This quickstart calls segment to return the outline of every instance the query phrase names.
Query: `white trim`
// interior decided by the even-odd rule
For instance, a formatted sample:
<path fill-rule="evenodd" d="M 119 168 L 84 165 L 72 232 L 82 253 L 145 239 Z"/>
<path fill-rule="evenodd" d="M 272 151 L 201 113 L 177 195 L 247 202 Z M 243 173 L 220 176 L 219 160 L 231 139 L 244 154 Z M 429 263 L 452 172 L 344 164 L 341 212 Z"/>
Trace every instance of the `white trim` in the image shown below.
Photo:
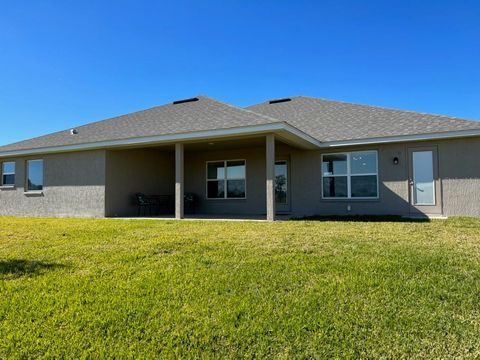
<path fill-rule="evenodd" d="M 316 148 L 320 145 L 319 141 L 290 125 L 284 122 L 224 129 L 191 132 L 174 134 L 132 138 L 79 144 L 47 147 L 21 150 L 16 150 L 0 152 L 0 157 L 40 154 L 63 152 L 88 150 L 124 146 L 147 145 L 161 143 L 167 143 L 215 138 L 227 137 L 239 135 L 251 135 L 275 132 L 279 132 L 281 138 L 283 133 L 288 140 L 293 141 L 306 148 Z"/>
<path fill-rule="evenodd" d="M 321 177 L 322 199 L 327 200 L 379 200 L 379 177 L 378 154 L 378 150 L 361 150 L 359 151 L 346 152 L 332 153 L 326 153 L 321 155 Z M 351 192 L 351 178 L 359 176 L 376 176 L 376 191 L 377 195 L 374 197 L 352 197 Z M 351 174 L 351 158 L 352 154 L 357 154 L 359 153 L 375 153 L 376 157 L 376 173 L 371 173 Z M 327 197 L 324 195 L 323 182 L 323 178 L 333 178 L 336 177 L 347 177 L 347 197 Z M 347 161 L 347 170 L 346 174 L 330 175 L 325 175 L 323 171 L 323 157 L 330 155 L 346 155 Z"/>
<path fill-rule="evenodd" d="M 434 154 L 433 150 L 413 150 L 411 151 L 412 163 L 412 173 L 413 189 L 412 194 L 413 206 L 436 206 L 436 186 L 435 175 L 434 158 Z M 432 186 L 433 194 L 432 192 L 433 198 L 433 203 L 417 203 L 416 184 L 417 183 L 415 179 L 415 160 L 414 155 L 415 153 L 419 153 L 422 152 L 431 153 L 432 167 L 432 182 L 433 188 Z"/>
<path fill-rule="evenodd" d="M 212 160 L 206 161 L 206 191 L 205 196 L 206 200 L 243 200 L 247 199 L 247 163 L 246 159 L 231 159 L 227 160 Z M 245 197 L 228 197 L 227 194 L 228 180 L 245 180 Z M 243 161 L 245 168 L 245 178 L 228 178 L 228 168 L 227 163 L 235 161 Z M 215 181 L 221 181 L 223 180 L 224 184 L 224 198 L 212 198 L 208 197 L 208 183 Z M 224 179 L 209 179 L 208 176 L 208 163 L 223 163 L 224 169 Z"/>
<path fill-rule="evenodd" d="M 280 203 L 276 202 L 276 206 L 288 206 L 290 205 L 289 198 L 289 181 L 290 183 L 289 174 L 289 162 L 288 160 L 280 159 L 276 159 L 274 163 L 275 167 L 277 164 L 278 163 L 285 163 L 286 169 L 286 187 L 287 191 L 286 196 L 286 202 L 284 203 Z M 275 172 L 275 189 L 276 187 L 276 178 L 277 174 Z"/>
<path fill-rule="evenodd" d="M 1 185 L 0 188 L 0 190 L 5 190 L 14 189 L 17 187 L 14 185 Z"/>
<path fill-rule="evenodd" d="M 16 162 L 14 161 L 5 161 L 1 163 L 1 169 L 0 176 L 1 174 L 0 184 L 2 188 L 8 188 L 15 187 L 16 181 Z M 7 175 L 12 175 L 14 176 L 14 180 L 13 184 L 5 184 L 4 181 L 4 176 L 6 176 Z M 13 164 L 13 172 L 5 172 L 5 165 L 8 164 Z"/>
<path fill-rule="evenodd" d="M 42 190 L 33 190 L 31 191 L 24 191 L 24 195 L 43 195 L 44 193 L 44 191 Z"/>
<path fill-rule="evenodd" d="M 361 139 L 330 141 L 322 142 L 286 122 L 277 122 L 266 124 L 232 128 L 200 131 L 163 135 L 142 137 L 77 144 L 28 149 L 5 151 L 0 153 L 0 158 L 4 157 L 52 153 L 89 150 L 125 146 L 146 145 L 184 141 L 188 141 L 235 136 L 262 134 L 274 132 L 281 138 L 307 149 L 328 148 L 348 146 L 378 144 L 387 143 L 431 140 L 480 136 L 480 129 L 464 130 L 423 134 L 377 137 Z"/>
<path fill-rule="evenodd" d="M 25 163 L 26 168 L 25 175 L 26 175 L 25 182 L 25 189 L 24 193 L 29 194 L 38 194 L 42 193 L 43 195 L 44 186 L 45 188 L 44 179 L 44 159 L 27 159 Z M 42 189 L 40 190 L 31 190 L 28 188 L 29 172 L 29 163 L 33 162 L 37 162 L 35 161 L 41 161 L 42 163 Z"/>
<path fill-rule="evenodd" d="M 445 132 L 441 132 L 426 134 L 403 135 L 399 136 L 394 136 L 370 138 L 351 140 L 332 141 L 324 142 L 319 145 L 321 148 L 336 147 L 347 146 L 364 145 L 399 142 L 416 141 L 456 138 L 467 137 L 480 136 L 480 129 L 475 129 L 473 130 L 465 130 Z"/>

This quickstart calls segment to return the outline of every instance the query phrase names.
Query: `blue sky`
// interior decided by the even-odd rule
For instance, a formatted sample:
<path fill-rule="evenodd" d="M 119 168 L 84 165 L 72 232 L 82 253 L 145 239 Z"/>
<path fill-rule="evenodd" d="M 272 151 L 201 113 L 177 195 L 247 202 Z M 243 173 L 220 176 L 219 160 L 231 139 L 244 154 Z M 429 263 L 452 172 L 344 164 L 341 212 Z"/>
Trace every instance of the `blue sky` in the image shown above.
<path fill-rule="evenodd" d="M 305 95 L 476 119 L 480 119 L 480 1 L 297 1 L 268 0 L 246 1 L 33 1 L 0 1 L 0 145 L 200 94 L 243 106 L 269 99 L 294 95 Z"/>

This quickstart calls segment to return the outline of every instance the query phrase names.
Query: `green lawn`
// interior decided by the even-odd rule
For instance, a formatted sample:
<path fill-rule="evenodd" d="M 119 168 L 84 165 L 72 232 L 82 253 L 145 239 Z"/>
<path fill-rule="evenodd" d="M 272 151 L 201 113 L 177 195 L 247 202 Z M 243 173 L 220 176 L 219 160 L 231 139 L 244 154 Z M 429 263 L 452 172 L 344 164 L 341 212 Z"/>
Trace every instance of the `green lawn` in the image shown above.
<path fill-rule="evenodd" d="M 112 358 L 152 357 L 225 358 L 331 358 L 480 357 L 480 219 L 463 218 L 429 222 L 371 221 L 296 221 L 272 223 L 252 222 L 195 222 L 0 218 L 0 358 Z"/>

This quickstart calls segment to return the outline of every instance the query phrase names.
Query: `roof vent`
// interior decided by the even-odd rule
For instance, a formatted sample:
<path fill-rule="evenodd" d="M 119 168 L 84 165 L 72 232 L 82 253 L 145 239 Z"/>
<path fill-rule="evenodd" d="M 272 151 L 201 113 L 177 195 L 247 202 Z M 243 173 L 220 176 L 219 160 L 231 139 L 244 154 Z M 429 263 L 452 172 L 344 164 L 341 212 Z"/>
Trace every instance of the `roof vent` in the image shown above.
<path fill-rule="evenodd" d="M 191 102 L 195 102 L 199 100 L 199 98 L 195 97 L 196 98 L 191 98 L 182 100 L 178 100 L 173 102 L 174 105 L 179 104 Z"/>
<path fill-rule="evenodd" d="M 269 101 L 269 104 L 275 104 L 284 102 L 288 102 L 292 100 L 291 98 L 284 98 L 282 99 L 277 99 Z"/>
<path fill-rule="evenodd" d="M 71 136 L 72 135 L 74 135 L 78 134 L 78 130 L 74 128 L 73 127 L 70 131 Z"/>

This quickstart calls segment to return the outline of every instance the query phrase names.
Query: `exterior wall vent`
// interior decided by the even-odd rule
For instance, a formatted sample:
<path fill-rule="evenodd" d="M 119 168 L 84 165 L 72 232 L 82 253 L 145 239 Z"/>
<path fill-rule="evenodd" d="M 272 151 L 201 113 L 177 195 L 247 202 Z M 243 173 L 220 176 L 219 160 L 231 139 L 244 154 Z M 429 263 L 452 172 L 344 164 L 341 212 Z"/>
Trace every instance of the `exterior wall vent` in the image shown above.
<path fill-rule="evenodd" d="M 195 97 L 196 98 L 191 98 L 187 99 L 179 100 L 173 102 L 174 105 L 185 103 L 191 102 L 195 102 L 199 100 L 199 99 Z"/>

